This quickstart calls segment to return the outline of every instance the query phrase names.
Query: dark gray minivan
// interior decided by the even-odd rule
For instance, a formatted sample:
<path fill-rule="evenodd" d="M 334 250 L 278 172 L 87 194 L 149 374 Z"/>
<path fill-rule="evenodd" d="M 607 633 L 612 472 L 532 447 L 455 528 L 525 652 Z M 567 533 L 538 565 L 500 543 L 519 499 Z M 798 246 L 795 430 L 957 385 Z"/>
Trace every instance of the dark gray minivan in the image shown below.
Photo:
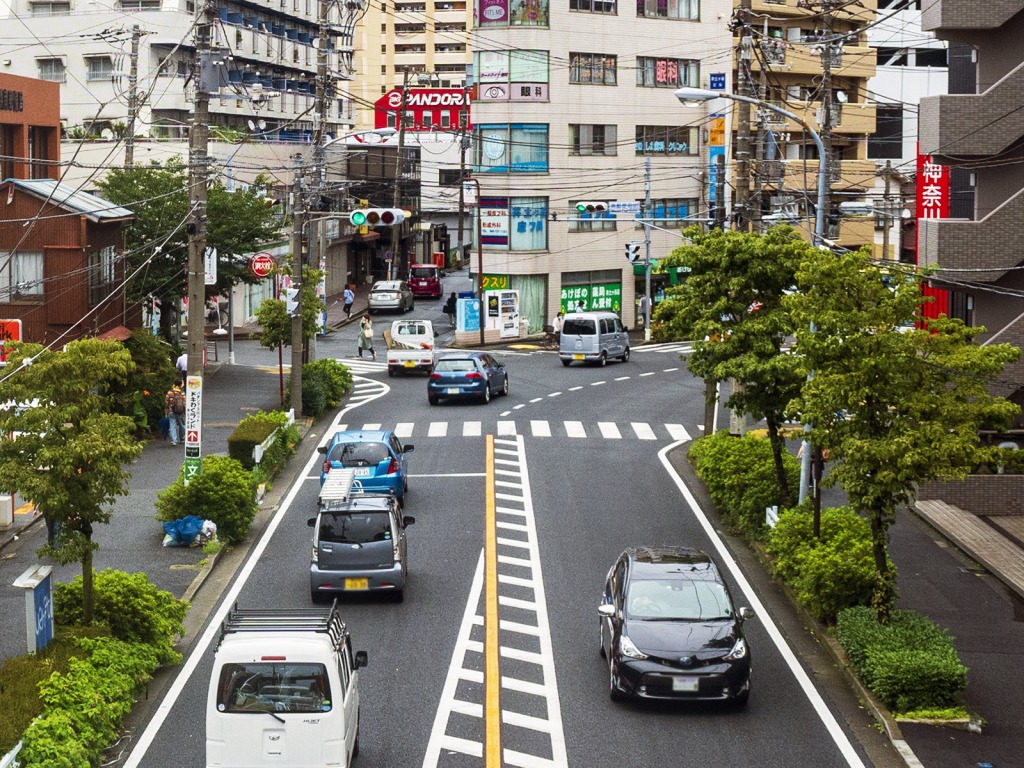
<path fill-rule="evenodd" d="M 561 330 L 559 346 L 559 357 L 563 366 L 568 366 L 574 361 L 590 363 L 604 366 L 611 357 L 627 362 L 630 356 L 629 337 L 618 315 L 611 312 L 580 312 L 566 315 Z"/>

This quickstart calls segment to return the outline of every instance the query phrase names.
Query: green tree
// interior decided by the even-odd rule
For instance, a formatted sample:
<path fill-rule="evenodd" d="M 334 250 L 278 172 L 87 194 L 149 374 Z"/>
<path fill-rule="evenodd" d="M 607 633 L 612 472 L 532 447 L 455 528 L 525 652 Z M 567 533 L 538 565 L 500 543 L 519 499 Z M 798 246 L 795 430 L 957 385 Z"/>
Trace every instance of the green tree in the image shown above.
<path fill-rule="evenodd" d="M 786 291 L 792 288 L 799 265 L 813 249 L 789 226 L 778 226 L 763 235 L 717 230 L 705 233 L 694 227 L 685 233 L 692 243 L 675 249 L 658 267 L 683 266 L 689 269 L 685 283 L 668 290 L 669 298 L 658 306 L 652 330 L 658 340 L 693 339 L 694 351 L 687 357 L 688 370 L 712 385 L 731 378 L 738 383 L 725 403 L 729 408 L 766 422 L 779 489 L 779 501 L 784 508 L 792 505 L 792 495 L 783 461 L 785 443 L 780 431 L 788 404 L 798 394 L 805 375 L 799 360 L 781 351 L 794 329 L 790 315 L 781 302 Z"/>
<path fill-rule="evenodd" d="M 173 158 L 162 165 L 138 166 L 130 170 L 113 169 L 97 185 L 104 197 L 133 211 L 136 218 L 127 230 L 127 271 L 131 273 L 145 265 L 127 287 L 130 299 L 141 300 L 151 294 L 159 299 L 164 310 L 161 314 L 162 333 L 169 339 L 173 314 L 168 308 L 176 307 L 186 292 L 187 240 L 187 218 L 190 205 L 188 169 L 179 159 Z M 261 176 L 248 189 L 229 192 L 220 181 L 211 182 L 207 191 L 207 245 L 218 250 L 218 278 L 216 286 L 207 286 L 210 293 L 224 293 L 238 282 L 254 282 L 242 257 L 278 235 L 279 220 L 267 203 L 267 180 Z"/>
<path fill-rule="evenodd" d="M 143 444 L 134 438 L 135 424 L 130 417 L 110 413 L 109 388 L 128 379 L 134 367 L 130 354 L 119 342 L 85 339 L 68 344 L 63 351 L 52 351 L 33 344 L 15 344 L 8 357 L 8 373 L 0 383 L 0 402 L 20 404 L 0 410 L 0 434 L 16 438 L 0 438 L 0 489 L 20 494 L 37 505 L 59 534 L 45 549 L 59 564 L 81 561 L 83 581 L 83 613 L 86 624 L 93 620 L 93 525 L 110 522 L 110 504 L 116 496 L 128 495 L 129 464 L 141 453 Z"/>
<path fill-rule="evenodd" d="M 872 603 L 881 621 L 886 622 L 897 592 L 887 555 L 887 538 L 897 507 L 909 502 L 919 481 L 964 477 L 985 452 L 979 443 L 979 429 L 1006 427 L 1020 408 L 1003 398 L 990 393 L 989 388 L 1007 364 L 1017 360 L 1021 351 L 1004 343 L 984 346 L 971 343 L 982 330 L 944 316 L 907 332 L 922 301 L 917 281 L 911 277 L 890 282 L 871 262 L 867 250 L 837 254 L 814 250 L 797 273 L 798 291 L 784 300 L 798 324 L 796 353 L 814 373 L 791 406 L 811 428 L 808 436 L 813 446 L 828 450 L 832 468 L 824 483 L 841 485 L 853 507 L 866 514 L 870 523 L 876 578 Z"/>
<path fill-rule="evenodd" d="M 257 322 L 261 326 L 260 345 L 273 349 L 279 345 L 291 346 L 291 318 L 287 311 L 286 301 L 280 299 L 263 299 L 256 313 Z M 303 340 L 305 342 L 313 338 L 319 328 L 320 316 L 325 304 L 315 291 L 323 273 L 304 265 L 303 270 L 302 296 Z M 278 271 L 285 275 L 290 274 L 290 268 L 286 267 Z"/>

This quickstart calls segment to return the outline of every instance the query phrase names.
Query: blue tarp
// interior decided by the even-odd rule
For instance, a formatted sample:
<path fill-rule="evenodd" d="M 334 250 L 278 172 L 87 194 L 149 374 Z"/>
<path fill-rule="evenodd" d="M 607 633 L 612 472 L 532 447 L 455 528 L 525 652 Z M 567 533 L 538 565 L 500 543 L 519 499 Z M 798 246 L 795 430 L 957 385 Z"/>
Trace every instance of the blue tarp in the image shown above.
<path fill-rule="evenodd" d="M 190 546 L 195 540 L 200 533 L 204 523 L 203 519 L 194 515 L 190 515 L 177 520 L 163 523 L 163 528 L 164 532 L 173 539 L 175 545 L 182 546 Z"/>

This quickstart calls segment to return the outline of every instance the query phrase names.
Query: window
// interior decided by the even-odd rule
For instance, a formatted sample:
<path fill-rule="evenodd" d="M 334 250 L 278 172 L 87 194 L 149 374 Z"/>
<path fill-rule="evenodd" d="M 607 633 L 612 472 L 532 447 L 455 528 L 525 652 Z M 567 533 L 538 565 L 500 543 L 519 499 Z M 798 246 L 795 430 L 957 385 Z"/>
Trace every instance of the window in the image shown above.
<path fill-rule="evenodd" d="M 44 179 L 50 177 L 49 164 L 43 161 L 49 160 L 50 144 L 50 135 L 56 129 L 40 126 L 28 126 L 28 151 L 30 162 L 29 177 L 33 179 Z"/>
<path fill-rule="evenodd" d="M 15 126 L 13 125 L 0 123 L 0 178 L 5 179 L 9 179 L 14 176 L 15 136 Z"/>
<path fill-rule="evenodd" d="M 616 14 L 616 0 L 570 0 L 570 10 L 584 12 L 610 14 Z"/>
<path fill-rule="evenodd" d="M 30 14 L 33 16 L 61 16 L 70 15 L 70 2 L 34 2 L 30 4 Z"/>
<path fill-rule="evenodd" d="M 89 257 L 89 300 L 90 306 L 96 306 L 106 299 L 115 283 L 116 251 L 113 246 L 108 246 L 100 250 L 92 252 Z"/>
<path fill-rule="evenodd" d="M 333 700 L 326 666 L 318 663 L 280 663 L 259 661 L 225 664 L 222 668 L 217 691 L 217 712 L 262 714 L 280 712 L 309 713 L 323 713 L 331 710 Z"/>
<path fill-rule="evenodd" d="M 570 216 L 568 232 L 616 231 L 615 214 L 610 212 L 596 213 L 579 213 L 575 209 L 577 201 L 571 200 L 569 204 Z"/>
<path fill-rule="evenodd" d="M 547 249 L 547 231 L 548 199 L 541 197 L 499 198 L 482 197 L 478 207 L 482 237 L 481 242 L 486 248 L 515 251 L 542 250 Z"/>
<path fill-rule="evenodd" d="M 0 252 L 0 301 L 7 303 L 34 297 L 41 298 L 44 292 L 43 275 L 43 252 L 18 252 L 13 254 Z"/>
<path fill-rule="evenodd" d="M 476 169 L 481 172 L 492 173 L 546 173 L 548 169 L 548 124 L 518 124 L 500 125 L 480 125 L 475 128 L 476 139 L 474 143 L 476 158 Z"/>
<path fill-rule="evenodd" d="M 92 56 L 86 57 L 87 69 L 87 81 L 110 81 L 113 77 L 113 64 L 112 59 L 108 56 Z"/>
<path fill-rule="evenodd" d="M 665 18 L 695 21 L 699 19 L 700 4 L 698 0 L 637 0 L 637 16 L 651 18 Z"/>
<path fill-rule="evenodd" d="M 474 67 L 479 76 L 478 101 L 528 101 L 543 102 L 548 100 L 549 66 L 549 52 L 545 50 L 480 51 L 474 57 Z"/>
<path fill-rule="evenodd" d="M 612 125 L 569 124 L 570 155 L 607 155 L 612 156 L 617 155 L 617 125 Z"/>
<path fill-rule="evenodd" d="M 943 68 L 948 66 L 947 55 L 947 51 L 945 48 L 935 49 L 930 48 L 926 49 L 922 49 L 915 50 L 915 59 L 914 66 L 921 67 L 938 67 Z"/>
<path fill-rule="evenodd" d="M 908 58 L 906 49 L 887 47 L 880 47 L 876 49 L 876 64 L 878 67 L 889 66 L 907 66 Z"/>
<path fill-rule="evenodd" d="M 38 59 L 37 62 L 39 69 L 39 78 L 43 80 L 62 83 L 66 81 L 66 73 L 64 64 L 62 59 L 58 58 L 47 58 L 43 59 Z"/>
<path fill-rule="evenodd" d="M 699 61 L 693 60 L 645 57 L 637 57 L 636 78 L 636 86 L 649 87 L 680 88 L 684 86 L 699 87 L 700 79 L 700 66 Z"/>
<path fill-rule="evenodd" d="M 635 135 L 635 151 L 637 155 L 698 155 L 698 129 L 694 127 L 656 126 L 647 126 L 637 125 Z"/>
<path fill-rule="evenodd" d="M 159 10 L 161 7 L 162 0 L 121 0 L 120 5 L 122 10 L 128 11 L 137 10 Z"/>
<path fill-rule="evenodd" d="M 701 220 L 699 216 L 699 201 L 695 198 L 666 198 L 652 200 L 652 207 L 647 217 L 654 219 L 654 223 L 665 228 L 684 228 Z M 643 224 L 637 223 L 638 229 Z M 644 214 L 638 214 L 639 219 Z M 642 206 L 644 201 L 639 201 Z"/>
<path fill-rule="evenodd" d="M 569 82 L 582 84 L 611 85 L 616 85 L 617 56 L 605 54 L 581 53 L 570 53 Z"/>
<path fill-rule="evenodd" d="M 903 106 L 898 104 L 878 104 L 876 114 L 876 130 L 874 134 L 868 137 L 868 157 L 872 159 L 898 159 L 902 157 L 903 147 Z"/>
<path fill-rule="evenodd" d="M 439 169 L 439 178 L 438 180 L 439 186 L 456 186 L 459 184 L 462 173 L 460 169 Z"/>
<path fill-rule="evenodd" d="M 475 15 L 479 27 L 547 27 L 549 23 L 549 0 L 517 0 L 513 3 L 506 0 L 476 0 Z"/>

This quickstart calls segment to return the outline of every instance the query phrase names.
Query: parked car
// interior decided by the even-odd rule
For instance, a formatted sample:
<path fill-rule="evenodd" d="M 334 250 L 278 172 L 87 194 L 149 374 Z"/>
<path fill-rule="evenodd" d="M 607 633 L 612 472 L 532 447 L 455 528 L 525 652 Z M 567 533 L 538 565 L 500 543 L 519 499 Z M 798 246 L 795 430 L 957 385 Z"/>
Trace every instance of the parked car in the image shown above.
<path fill-rule="evenodd" d="M 320 481 L 322 487 L 332 469 L 344 468 L 355 470 L 354 475 L 365 491 L 392 492 L 401 502 L 408 487 L 407 474 L 407 454 L 415 449 L 413 445 L 403 445 L 394 433 L 388 430 L 350 430 L 336 432 L 328 443 L 318 449 L 325 457 L 321 470 Z"/>
<path fill-rule="evenodd" d="M 722 700 L 744 705 L 750 694 L 751 654 L 743 632 L 744 620 L 754 617 L 751 608 L 734 609 L 733 600 L 714 560 L 701 550 L 687 547 L 662 546 L 628 548 L 615 562 L 608 574 L 599 608 L 600 654 L 608 660 L 609 695 L 613 701 L 631 696 L 650 699 L 695 700 Z"/>
<path fill-rule="evenodd" d="M 398 601 L 402 601 L 408 574 L 406 528 L 415 522 L 415 518 L 401 514 L 401 507 L 395 495 L 364 492 L 353 470 L 337 469 L 329 475 L 320 492 L 317 516 L 308 520 L 308 525 L 314 529 L 310 570 L 310 591 L 313 602 L 331 594 L 374 591 L 388 593 Z"/>
<path fill-rule="evenodd" d="M 414 296 L 440 299 L 443 293 L 442 271 L 440 267 L 435 264 L 411 264 L 408 283 Z"/>
<path fill-rule="evenodd" d="M 415 305 L 415 298 L 406 282 L 398 280 L 377 281 L 372 287 L 369 295 L 368 306 L 371 313 L 386 311 L 404 312 L 413 310 Z"/>
<path fill-rule="evenodd" d="M 509 390 L 509 379 L 504 364 L 499 362 L 486 352 L 469 352 L 458 354 L 450 354 L 435 360 L 433 371 L 428 380 L 428 402 L 434 406 L 443 399 L 459 397 L 479 398 L 484 404 L 489 402 L 493 394 L 507 395 Z"/>

